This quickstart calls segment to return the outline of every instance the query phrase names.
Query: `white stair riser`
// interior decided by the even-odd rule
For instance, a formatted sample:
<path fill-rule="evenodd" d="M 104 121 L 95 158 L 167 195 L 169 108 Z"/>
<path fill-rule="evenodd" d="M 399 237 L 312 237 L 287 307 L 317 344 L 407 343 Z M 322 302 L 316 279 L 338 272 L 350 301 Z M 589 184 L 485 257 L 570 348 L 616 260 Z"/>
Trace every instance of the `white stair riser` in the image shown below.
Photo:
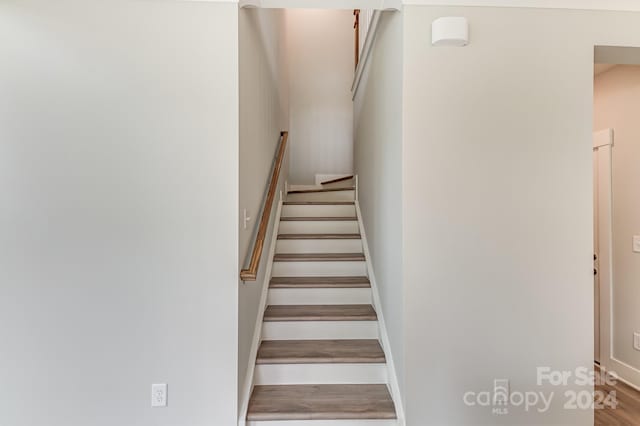
<path fill-rule="evenodd" d="M 309 289 L 270 289 L 268 294 L 267 305 L 327 305 L 350 304 L 372 304 L 371 288 L 339 288 L 335 289 L 329 288 L 311 288 Z"/>
<path fill-rule="evenodd" d="M 355 205 L 284 205 L 282 211 L 282 217 L 355 217 L 356 215 Z"/>
<path fill-rule="evenodd" d="M 276 253 L 363 253 L 363 247 L 360 239 L 343 239 L 329 240 L 311 239 L 303 240 L 278 240 L 276 246 Z"/>
<path fill-rule="evenodd" d="M 331 261 L 309 262 L 303 261 L 301 262 L 273 262 L 272 276 L 281 277 L 299 277 L 322 276 L 366 276 L 366 263 L 363 261 Z"/>
<path fill-rule="evenodd" d="M 263 322 L 261 338 L 264 340 L 278 340 L 333 339 L 379 339 L 378 325 L 377 321 L 284 321 L 282 322 Z"/>
<path fill-rule="evenodd" d="M 344 191 L 317 192 L 299 193 L 291 193 L 287 194 L 287 201 L 327 201 L 325 202 L 334 201 L 355 201 L 355 190 L 346 190 Z"/>
<path fill-rule="evenodd" d="M 312 384 L 378 384 L 387 383 L 387 369 L 386 364 L 352 364 L 333 363 L 329 364 L 257 364 L 254 375 L 254 385 Z"/>
<path fill-rule="evenodd" d="M 318 190 L 322 189 L 322 185 L 318 184 L 289 184 L 288 187 L 288 191 L 309 190 Z M 346 186 L 348 185 L 343 185 Z"/>
<path fill-rule="evenodd" d="M 308 221 L 281 221 L 279 227 L 279 234 L 314 234 L 337 233 L 359 233 L 359 229 L 358 222 L 354 220 L 342 221 Z"/>
<path fill-rule="evenodd" d="M 245 426 L 398 426 L 399 424 L 398 420 L 286 420 L 282 421 L 248 421 Z"/>

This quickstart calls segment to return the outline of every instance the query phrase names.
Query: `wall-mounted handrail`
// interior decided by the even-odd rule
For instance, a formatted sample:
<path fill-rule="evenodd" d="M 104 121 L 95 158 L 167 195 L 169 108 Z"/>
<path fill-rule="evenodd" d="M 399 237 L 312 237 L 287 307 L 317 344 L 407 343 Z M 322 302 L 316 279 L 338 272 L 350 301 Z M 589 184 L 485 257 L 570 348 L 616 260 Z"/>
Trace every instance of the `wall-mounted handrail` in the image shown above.
<path fill-rule="evenodd" d="M 354 78 L 351 90 L 352 90 L 352 98 L 355 99 L 357 91 L 365 69 L 367 65 L 376 35 L 381 14 L 381 10 L 375 10 L 367 27 L 366 37 L 361 51 L 359 60 L 355 71 Z"/>
<path fill-rule="evenodd" d="M 284 130 L 281 134 L 280 144 L 276 154 L 275 161 L 267 195 L 263 206 L 261 219 L 259 225 L 258 232 L 254 244 L 249 265 L 249 268 L 240 270 L 240 279 L 243 281 L 256 281 L 257 275 L 263 249 L 266 234 L 271 214 L 272 207 L 278 184 L 280 173 L 284 159 L 288 137 L 288 132 Z"/>
<path fill-rule="evenodd" d="M 355 47 L 355 62 L 354 69 L 357 69 L 358 64 L 360 56 L 360 9 L 354 9 L 353 14 L 355 18 L 354 19 Z"/>

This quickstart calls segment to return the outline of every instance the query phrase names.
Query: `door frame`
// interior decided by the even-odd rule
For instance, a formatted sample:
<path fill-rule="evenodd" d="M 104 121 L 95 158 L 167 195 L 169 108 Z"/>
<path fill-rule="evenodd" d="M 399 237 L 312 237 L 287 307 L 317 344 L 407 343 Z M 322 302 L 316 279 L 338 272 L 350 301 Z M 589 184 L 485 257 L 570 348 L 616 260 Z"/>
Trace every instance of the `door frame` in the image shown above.
<path fill-rule="evenodd" d="M 600 366 L 603 370 L 611 372 L 618 380 L 640 391 L 640 369 L 630 365 L 616 358 L 613 346 L 613 332 L 614 322 L 612 317 L 615 308 L 613 294 L 615 283 L 613 271 L 613 201 L 612 178 L 613 174 L 612 159 L 612 151 L 614 144 L 614 129 L 607 129 L 594 133 L 593 151 L 598 154 L 598 190 L 599 216 L 598 225 L 599 256 L 600 299 L 599 303 L 600 313 Z"/>
<path fill-rule="evenodd" d="M 614 130 L 610 128 L 593 133 L 594 174 L 594 209 L 597 205 L 598 213 L 598 220 L 594 227 L 594 242 L 598 241 L 597 253 L 599 300 L 594 300 L 594 315 L 597 307 L 599 313 L 598 336 L 599 350 L 594 351 L 599 355 L 600 365 L 607 369 L 611 366 L 612 350 L 612 324 L 611 315 L 613 311 L 612 285 L 613 281 L 612 252 L 613 241 L 612 214 L 613 203 L 612 192 L 612 149 L 614 141 Z M 594 341 L 596 335 L 594 329 Z"/>
<path fill-rule="evenodd" d="M 613 270 L 613 201 L 612 178 L 613 174 L 612 159 L 612 151 L 614 144 L 614 129 L 605 129 L 594 133 L 593 151 L 598 157 L 597 178 L 598 186 L 597 190 L 598 214 L 599 218 L 597 223 L 599 250 L 598 258 L 599 269 L 598 273 L 600 289 L 599 293 L 600 325 L 600 365 L 603 370 L 611 372 L 618 380 L 640 391 L 640 370 L 616 358 L 613 346 L 613 330 L 614 324 L 612 316 L 615 310 L 613 295 L 615 284 Z"/>

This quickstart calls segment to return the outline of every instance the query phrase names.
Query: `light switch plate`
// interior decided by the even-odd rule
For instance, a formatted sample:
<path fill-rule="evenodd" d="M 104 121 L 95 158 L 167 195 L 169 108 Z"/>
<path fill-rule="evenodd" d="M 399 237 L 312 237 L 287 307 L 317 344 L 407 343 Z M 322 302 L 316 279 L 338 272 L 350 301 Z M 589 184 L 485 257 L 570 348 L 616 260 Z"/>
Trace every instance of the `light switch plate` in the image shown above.
<path fill-rule="evenodd" d="M 634 349 L 640 351 L 640 332 L 635 332 L 634 335 Z"/>
<path fill-rule="evenodd" d="M 167 407 L 167 384 L 152 384 L 151 389 L 152 387 L 151 398 L 151 407 Z"/>
<path fill-rule="evenodd" d="M 640 253 L 640 235 L 637 235 L 633 236 L 633 252 L 638 253 Z"/>

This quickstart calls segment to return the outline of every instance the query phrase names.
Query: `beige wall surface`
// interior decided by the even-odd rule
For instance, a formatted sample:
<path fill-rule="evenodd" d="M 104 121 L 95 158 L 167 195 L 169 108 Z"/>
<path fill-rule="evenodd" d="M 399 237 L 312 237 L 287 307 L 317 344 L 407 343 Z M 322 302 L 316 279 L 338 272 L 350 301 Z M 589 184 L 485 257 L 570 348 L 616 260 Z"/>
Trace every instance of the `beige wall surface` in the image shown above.
<path fill-rule="evenodd" d="M 640 254 L 632 251 L 632 240 L 634 235 L 640 235 L 640 167 L 640 123 L 637 118 L 640 107 L 640 66 L 618 66 L 596 77 L 594 87 L 594 131 L 613 127 L 615 134 L 615 140 L 612 152 L 613 234 L 613 356 L 635 368 L 640 370 L 640 352 L 633 349 L 633 332 L 640 332 Z"/>
<path fill-rule="evenodd" d="M 353 39 L 353 16 L 351 10 L 314 10 L 292 9 L 286 11 L 289 67 L 289 93 L 291 150 L 290 183 L 299 184 L 313 184 L 315 174 L 321 173 L 334 174 L 350 174 L 353 169 L 353 105 L 350 91 L 354 73 Z"/>
<path fill-rule="evenodd" d="M 359 200 L 373 266 L 400 388 L 404 382 L 403 364 L 404 352 L 403 329 L 402 246 L 402 64 L 402 17 L 400 13 L 386 12 L 381 16 L 373 50 L 354 101 L 355 126 L 354 162 L 359 184 Z"/>
<path fill-rule="evenodd" d="M 239 270 L 247 267 L 261 215 L 261 210 L 271 173 L 273 161 L 280 137 L 280 131 L 286 129 L 286 97 L 282 92 L 282 83 L 286 62 L 281 60 L 285 53 L 284 44 L 284 11 L 265 9 L 239 9 L 240 128 L 240 182 L 239 205 L 240 214 L 239 235 Z M 238 376 L 239 392 L 242 393 L 259 305 L 271 238 L 271 232 L 268 233 L 256 282 L 239 283 L 239 309 L 238 313 L 239 341 Z M 246 207 L 250 219 L 245 230 L 243 223 L 243 211 Z M 272 211 L 271 229 L 275 220 L 275 204 Z M 273 202 L 277 205 L 279 195 Z"/>
<path fill-rule="evenodd" d="M 200 2 L 90 2 L 83 0 L 36 1 L 0 2 L 0 259 L 0 424 L 9 426 L 230 425 L 236 424 L 238 157 L 237 5 Z M 169 383 L 169 405 L 165 408 L 151 408 L 151 383 Z"/>
<path fill-rule="evenodd" d="M 537 386 L 536 367 L 573 371 L 579 366 L 591 367 L 593 352 L 592 229 L 592 123 L 593 51 L 596 44 L 640 46 L 640 13 L 628 13 L 506 8 L 405 7 L 404 27 L 403 246 L 404 278 L 405 400 L 409 425 L 470 424 L 514 425 L 519 424 L 592 425 L 592 410 L 564 410 L 565 390 L 585 390 L 570 380 L 568 387 Z M 462 399 L 465 392 L 493 391 L 493 380 L 510 378 L 512 391 L 556 392 L 551 407 L 545 412 L 511 406 L 508 415 L 492 415 L 492 407 L 466 406 Z M 469 18 L 471 39 L 466 48 L 437 48 L 430 45 L 431 21 L 442 16 L 463 16 Z"/>

